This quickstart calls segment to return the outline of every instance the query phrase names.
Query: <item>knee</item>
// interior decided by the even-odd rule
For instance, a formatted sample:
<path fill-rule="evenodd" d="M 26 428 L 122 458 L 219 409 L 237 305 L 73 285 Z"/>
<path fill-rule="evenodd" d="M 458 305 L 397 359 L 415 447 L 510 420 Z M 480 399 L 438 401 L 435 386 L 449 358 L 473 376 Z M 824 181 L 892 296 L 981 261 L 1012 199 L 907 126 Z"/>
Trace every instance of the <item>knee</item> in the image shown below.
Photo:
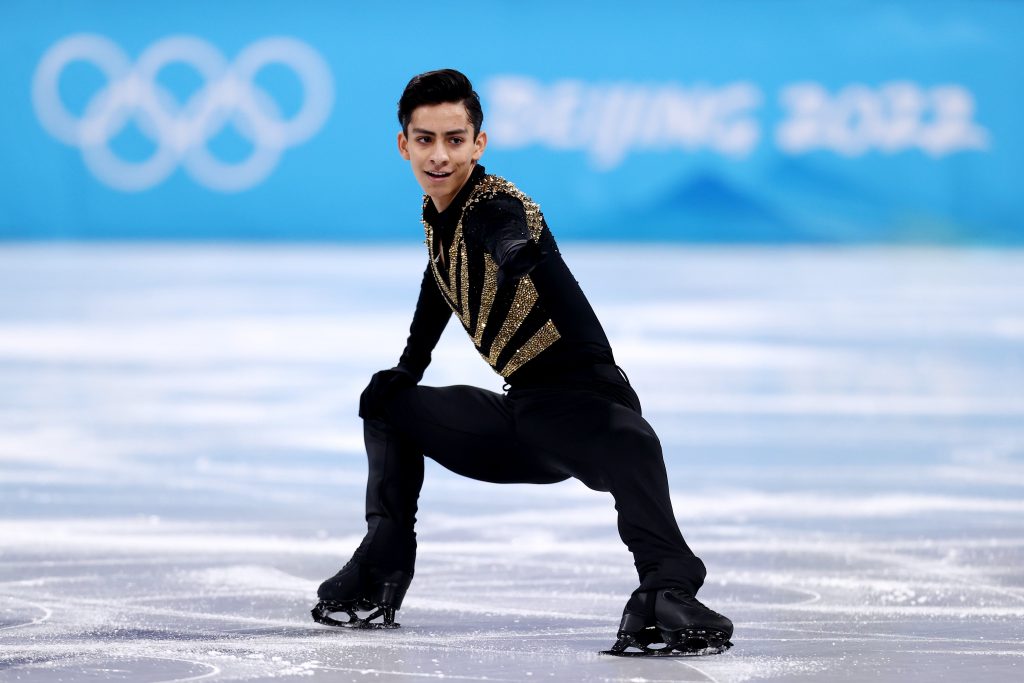
<path fill-rule="evenodd" d="M 418 404 L 422 402 L 420 392 L 424 387 L 418 385 L 399 388 L 385 396 L 381 402 L 381 409 L 379 419 L 392 426 L 403 425 L 404 419 L 413 414 L 422 413 Z"/>
<path fill-rule="evenodd" d="M 614 437 L 621 447 L 637 452 L 652 452 L 661 455 L 661 443 L 654 431 L 645 423 L 628 425 L 615 430 Z"/>
<path fill-rule="evenodd" d="M 630 425 L 616 430 L 611 434 L 608 440 L 614 461 L 621 463 L 634 464 L 663 463 L 663 455 L 660 440 L 652 430 Z"/>
<path fill-rule="evenodd" d="M 372 429 L 376 431 L 387 431 L 401 426 L 403 422 L 402 417 L 408 414 L 410 402 L 415 400 L 415 394 L 419 386 L 400 387 L 377 398 L 374 404 L 374 410 L 368 414 L 363 415 L 365 429 Z"/>
<path fill-rule="evenodd" d="M 588 460 L 575 475 L 589 488 L 599 491 L 610 491 L 616 489 L 617 485 L 626 482 L 649 481 L 653 473 L 664 472 L 664 462 L 660 442 L 654 432 L 630 426 L 620 428 L 607 433 L 601 441 L 601 446 L 592 451 Z"/>

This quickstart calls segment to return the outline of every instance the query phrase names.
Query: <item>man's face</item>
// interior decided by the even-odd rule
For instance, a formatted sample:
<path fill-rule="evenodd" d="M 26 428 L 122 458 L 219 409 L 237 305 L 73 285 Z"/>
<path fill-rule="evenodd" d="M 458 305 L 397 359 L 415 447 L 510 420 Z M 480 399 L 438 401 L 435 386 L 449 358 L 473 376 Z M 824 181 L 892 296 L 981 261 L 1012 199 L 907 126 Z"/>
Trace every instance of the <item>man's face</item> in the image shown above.
<path fill-rule="evenodd" d="M 468 179 L 475 165 L 482 155 L 486 146 L 486 133 L 480 132 L 474 141 L 472 125 L 462 102 L 418 106 L 412 113 L 407 136 L 404 131 L 398 134 L 398 145 L 401 156 L 410 161 L 414 175 L 426 194 L 430 196 L 437 210 L 442 211 L 447 208 Z"/>

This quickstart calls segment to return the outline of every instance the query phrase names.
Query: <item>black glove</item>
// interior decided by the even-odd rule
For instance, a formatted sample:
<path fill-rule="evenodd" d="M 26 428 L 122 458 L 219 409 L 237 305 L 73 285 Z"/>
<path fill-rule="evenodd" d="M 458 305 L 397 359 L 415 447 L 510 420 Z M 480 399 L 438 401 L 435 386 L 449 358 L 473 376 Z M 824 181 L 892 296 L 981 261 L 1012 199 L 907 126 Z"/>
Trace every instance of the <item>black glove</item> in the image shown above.
<path fill-rule="evenodd" d="M 499 247 L 502 259 L 497 276 L 497 288 L 502 289 L 506 283 L 518 281 L 521 277 L 531 272 L 544 260 L 547 255 L 535 241 L 520 240 L 516 242 L 501 243 Z"/>
<path fill-rule="evenodd" d="M 392 369 L 382 370 L 374 374 L 369 383 L 360 396 L 359 407 L 359 417 L 366 419 L 381 417 L 387 400 L 399 389 L 416 385 L 417 380 L 411 373 L 403 369 L 397 367 Z"/>

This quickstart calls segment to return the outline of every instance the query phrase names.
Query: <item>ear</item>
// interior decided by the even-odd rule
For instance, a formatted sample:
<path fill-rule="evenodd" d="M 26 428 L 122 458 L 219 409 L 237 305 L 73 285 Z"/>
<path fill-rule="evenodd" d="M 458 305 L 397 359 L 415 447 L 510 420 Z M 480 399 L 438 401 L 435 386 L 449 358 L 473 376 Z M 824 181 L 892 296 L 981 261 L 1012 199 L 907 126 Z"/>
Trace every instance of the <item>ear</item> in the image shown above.
<path fill-rule="evenodd" d="M 407 160 L 411 160 L 411 158 L 408 149 L 408 140 L 404 132 L 398 132 L 397 143 L 399 152 L 402 157 Z"/>
<path fill-rule="evenodd" d="M 487 135 L 485 131 L 481 131 L 474 141 L 475 149 L 472 158 L 473 162 L 479 161 L 485 151 L 487 144 Z"/>

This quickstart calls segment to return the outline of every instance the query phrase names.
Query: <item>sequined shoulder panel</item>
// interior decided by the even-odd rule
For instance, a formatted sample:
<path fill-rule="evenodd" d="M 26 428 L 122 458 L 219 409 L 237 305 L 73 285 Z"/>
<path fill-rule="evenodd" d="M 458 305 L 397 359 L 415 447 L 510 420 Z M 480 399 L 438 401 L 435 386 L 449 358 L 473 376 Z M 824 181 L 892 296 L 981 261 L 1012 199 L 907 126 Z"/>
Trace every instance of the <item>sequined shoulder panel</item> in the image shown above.
<path fill-rule="evenodd" d="M 539 206 L 510 182 L 498 176 L 485 175 L 472 190 L 463 208 L 447 253 L 447 268 L 443 268 L 433 253 L 434 228 L 424 219 L 426 244 L 433 274 L 445 299 L 466 330 L 480 354 L 496 372 L 506 378 L 538 355 L 560 338 L 557 328 L 538 302 L 538 295 L 532 279 L 527 275 L 519 279 L 514 287 L 497 288 L 498 265 L 477 240 L 466 241 L 464 237 L 463 223 L 468 213 L 482 201 L 504 193 L 522 202 L 531 238 L 539 241 L 544 228 L 543 216 Z M 424 195 L 424 209 L 429 198 Z"/>
<path fill-rule="evenodd" d="M 489 199 L 501 194 L 510 196 L 520 201 L 524 208 L 528 230 L 532 239 L 536 241 L 540 240 L 543 228 L 543 216 L 539 206 L 513 184 L 500 176 L 486 175 L 473 190 L 467 199 L 460 222 L 483 200 Z"/>

